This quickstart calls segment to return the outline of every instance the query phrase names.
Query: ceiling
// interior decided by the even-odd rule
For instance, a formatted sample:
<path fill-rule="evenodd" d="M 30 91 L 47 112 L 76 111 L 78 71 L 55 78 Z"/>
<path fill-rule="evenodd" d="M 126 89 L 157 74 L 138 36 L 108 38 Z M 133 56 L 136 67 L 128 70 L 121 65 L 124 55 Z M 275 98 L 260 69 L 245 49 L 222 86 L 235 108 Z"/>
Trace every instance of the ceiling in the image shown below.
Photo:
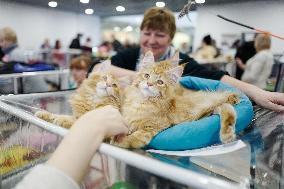
<path fill-rule="evenodd" d="M 150 7 L 155 6 L 156 1 L 152 0 L 90 0 L 90 4 L 83 4 L 78 1 L 80 0 L 55 0 L 59 3 L 57 9 L 74 12 L 77 13 L 82 14 L 86 8 L 94 8 L 94 15 L 105 17 L 106 16 L 120 15 L 124 15 L 143 14 L 146 9 Z M 48 4 L 49 0 L 0 0 L 1 1 L 5 1 L 19 3 L 26 4 L 34 6 L 43 7 L 49 8 L 47 4 Z M 166 6 L 172 10 L 177 12 L 181 10 L 188 0 L 164 0 Z M 218 4 L 229 3 L 238 2 L 236 3 L 251 1 L 262 1 L 260 0 L 206 0 L 206 4 Z M 115 6 L 121 5 L 126 8 L 126 12 L 120 13 L 115 11 Z M 284 1 L 284 0 L 266 0 L 269 1 Z"/>

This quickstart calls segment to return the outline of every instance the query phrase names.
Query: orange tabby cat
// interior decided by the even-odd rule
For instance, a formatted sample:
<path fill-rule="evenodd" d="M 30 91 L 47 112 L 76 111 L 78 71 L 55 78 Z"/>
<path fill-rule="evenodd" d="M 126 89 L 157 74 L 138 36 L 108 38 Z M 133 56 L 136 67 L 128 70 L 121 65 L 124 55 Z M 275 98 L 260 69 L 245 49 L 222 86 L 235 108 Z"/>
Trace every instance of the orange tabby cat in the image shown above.
<path fill-rule="evenodd" d="M 117 80 L 110 74 L 107 74 L 111 64 L 110 59 L 101 64 L 102 65 L 99 70 L 91 74 L 88 78 L 84 80 L 82 84 L 70 98 L 69 101 L 71 105 L 73 115 L 60 115 L 51 113 L 46 111 L 42 111 L 36 112 L 36 116 L 44 120 L 55 124 L 65 128 L 70 128 L 76 119 L 77 119 L 81 116 L 87 112 L 100 107 L 108 105 L 111 105 L 119 109 L 120 107 L 120 98 L 121 92 L 119 88 Z"/>
<path fill-rule="evenodd" d="M 236 119 L 235 111 L 229 103 L 233 104 L 237 102 L 238 98 L 236 94 L 227 92 L 206 92 L 186 90 L 179 86 L 178 81 L 182 74 L 183 70 L 183 66 L 178 66 L 176 65 L 178 58 L 177 56 L 170 60 L 158 63 L 154 63 L 153 53 L 147 52 L 141 64 L 140 70 L 133 82 L 132 85 L 126 88 L 121 110 L 123 116 L 125 120 L 130 126 L 129 134 L 119 142 L 115 142 L 114 144 L 125 148 L 141 148 L 148 144 L 153 137 L 162 130 L 166 129 L 174 124 L 180 123 L 184 121 L 196 120 L 213 112 L 215 110 L 220 112 L 222 125 L 220 133 L 222 142 L 227 142 L 233 140 L 235 136 L 234 131 L 234 127 Z"/>

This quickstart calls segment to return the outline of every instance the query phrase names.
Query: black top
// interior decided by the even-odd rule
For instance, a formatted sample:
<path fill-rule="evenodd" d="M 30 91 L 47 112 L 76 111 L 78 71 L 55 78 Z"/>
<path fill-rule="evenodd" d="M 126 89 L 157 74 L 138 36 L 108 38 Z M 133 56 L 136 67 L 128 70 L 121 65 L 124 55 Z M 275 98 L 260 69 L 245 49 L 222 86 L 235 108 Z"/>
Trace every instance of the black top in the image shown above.
<path fill-rule="evenodd" d="M 254 45 L 254 41 L 248 41 L 250 42 L 246 42 L 237 49 L 236 58 L 240 58 L 245 65 L 247 61 L 256 54 L 256 51 Z M 237 64 L 236 69 L 236 78 L 240 80 L 243 74 L 244 70 L 242 70 Z"/>
<path fill-rule="evenodd" d="M 221 71 L 213 71 L 209 70 L 205 67 L 199 64 L 192 58 L 191 58 L 185 54 L 181 53 L 180 54 L 180 60 L 181 58 L 180 64 L 187 63 L 184 70 L 183 75 L 184 76 L 189 76 L 187 75 L 198 77 L 216 80 L 220 80 L 224 75 L 228 74 L 228 73 Z M 111 61 L 112 65 L 126 69 L 135 71 L 136 67 L 136 64 L 139 58 L 140 54 L 140 48 L 133 48 L 131 49 L 127 49 L 119 53 L 111 58 Z"/>

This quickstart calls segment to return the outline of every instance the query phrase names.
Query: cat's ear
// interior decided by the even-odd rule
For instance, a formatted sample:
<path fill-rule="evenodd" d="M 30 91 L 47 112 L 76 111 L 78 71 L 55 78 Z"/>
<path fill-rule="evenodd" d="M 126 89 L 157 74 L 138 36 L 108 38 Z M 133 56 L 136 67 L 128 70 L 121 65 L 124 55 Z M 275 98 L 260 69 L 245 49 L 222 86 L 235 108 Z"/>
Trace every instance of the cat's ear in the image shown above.
<path fill-rule="evenodd" d="M 100 66 L 96 72 L 101 74 L 102 73 L 108 73 L 111 67 L 111 60 L 109 59 L 104 61 L 100 64 Z"/>
<path fill-rule="evenodd" d="M 179 64 L 180 59 L 179 55 L 179 51 L 177 50 L 174 55 L 170 58 L 170 62 L 171 61 L 173 65 L 178 66 Z"/>
<path fill-rule="evenodd" d="M 151 51 L 147 51 L 144 56 L 140 64 L 140 70 L 146 69 L 152 66 L 155 62 L 153 53 Z"/>
<path fill-rule="evenodd" d="M 172 69 L 168 71 L 167 72 L 168 77 L 169 77 L 171 82 L 176 83 L 178 82 L 182 75 L 184 67 L 182 66 L 178 66 L 176 67 L 175 67 Z"/>

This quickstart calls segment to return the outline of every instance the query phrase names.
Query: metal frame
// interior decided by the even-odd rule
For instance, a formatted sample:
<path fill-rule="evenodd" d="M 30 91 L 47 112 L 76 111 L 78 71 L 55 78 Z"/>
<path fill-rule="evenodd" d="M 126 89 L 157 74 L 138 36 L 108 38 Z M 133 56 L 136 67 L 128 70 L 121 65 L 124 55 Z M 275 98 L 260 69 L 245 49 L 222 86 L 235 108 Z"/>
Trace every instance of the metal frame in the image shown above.
<path fill-rule="evenodd" d="M 21 78 L 29 77 L 34 76 L 40 76 L 53 75 L 57 75 L 61 76 L 62 75 L 68 74 L 70 73 L 69 69 L 65 69 L 63 70 L 59 70 L 45 71 L 27 72 L 20 73 L 8 74 L 4 74 L 0 75 L 0 79 L 13 79 L 14 90 L 14 94 L 18 94 L 18 79 Z"/>
<path fill-rule="evenodd" d="M 113 158 L 140 169 L 157 175 L 171 180 L 178 183 L 197 188 L 210 189 L 228 189 L 226 188 L 235 189 L 246 188 L 246 186 L 227 181 L 204 175 L 179 167 L 165 163 L 161 161 L 140 155 L 134 152 L 103 143 L 100 146 L 98 151 Z M 0 109 L 6 112 L 29 122 L 34 124 L 39 127 L 58 135 L 63 136 L 68 132 L 68 130 L 54 125 L 50 123 L 44 121 L 20 109 L 0 101 Z"/>

